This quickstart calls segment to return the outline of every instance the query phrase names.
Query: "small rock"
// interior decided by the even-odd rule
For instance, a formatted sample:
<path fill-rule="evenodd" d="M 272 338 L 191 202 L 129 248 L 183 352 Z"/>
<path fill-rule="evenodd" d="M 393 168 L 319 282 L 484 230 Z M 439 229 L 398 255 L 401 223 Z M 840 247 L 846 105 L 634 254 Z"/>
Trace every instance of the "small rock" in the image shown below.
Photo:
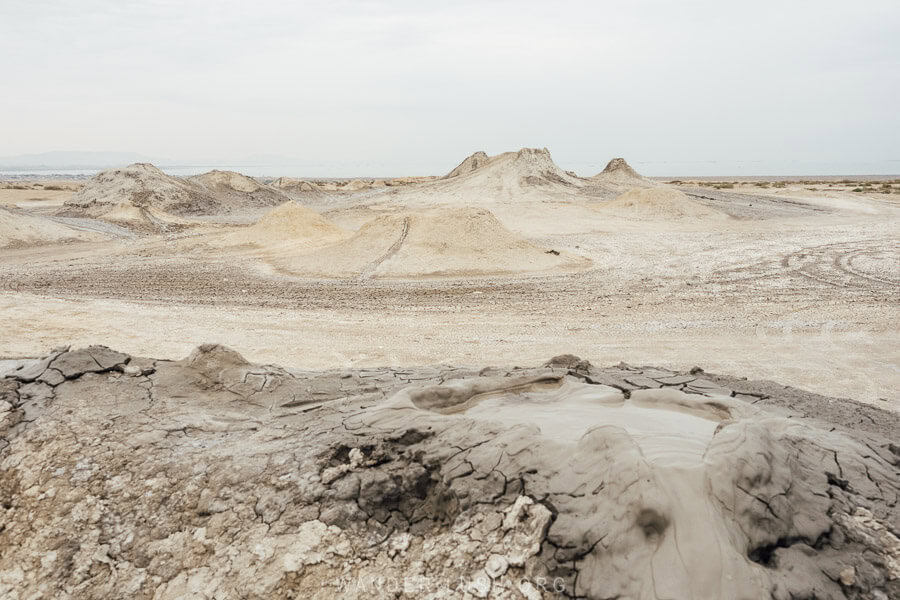
<path fill-rule="evenodd" d="M 508 530 L 514 528 L 521 518 L 527 507 L 534 503 L 533 499 L 527 496 L 519 496 L 511 507 L 506 511 L 506 515 L 503 522 L 503 529 Z"/>
<path fill-rule="evenodd" d="M 349 451 L 350 467 L 353 469 L 358 468 L 364 463 L 365 457 L 361 451 L 357 448 L 354 448 Z"/>
<path fill-rule="evenodd" d="M 489 577 L 496 579 L 506 573 L 509 567 L 509 561 L 504 557 L 497 554 L 492 554 L 488 559 L 485 565 L 485 570 Z"/>
<path fill-rule="evenodd" d="M 411 540 L 411 535 L 408 533 L 402 533 L 392 537 L 388 546 L 388 555 L 391 559 L 398 554 L 403 554 L 409 548 Z"/>
<path fill-rule="evenodd" d="M 487 598 L 490 592 L 492 585 L 492 579 L 483 571 L 479 571 L 469 583 L 467 592 L 478 598 Z"/>
<path fill-rule="evenodd" d="M 543 365 L 545 367 L 559 367 L 577 370 L 589 370 L 592 366 L 590 362 L 572 354 L 563 354 L 552 358 Z"/>
<path fill-rule="evenodd" d="M 854 585 L 855 581 L 855 568 L 851 566 L 842 570 L 839 576 L 840 582 L 845 586 L 850 586 Z"/>
<path fill-rule="evenodd" d="M 330 484 L 340 478 L 352 469 L 349 464 L 344 464 L 324 469 L 321 474 L 321 482 L 326 485 Z"/>
<path fill-rule="evenodd" d="M 519 582 L 518 587 L 519 592 L 528 600 L 542 600 L 542 593 L 538 590 L 536 586 L 529 581 L 523 579 L 523 580 Z"/>

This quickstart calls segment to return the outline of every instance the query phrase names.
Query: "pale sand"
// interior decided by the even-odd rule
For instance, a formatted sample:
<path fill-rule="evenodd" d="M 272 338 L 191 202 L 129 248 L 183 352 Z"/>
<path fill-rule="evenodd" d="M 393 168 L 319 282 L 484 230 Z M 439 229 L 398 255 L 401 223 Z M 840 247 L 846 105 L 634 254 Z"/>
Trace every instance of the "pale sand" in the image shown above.
<path fill-rule="evenodd" d="M 552 355 L 569 352 L 589 358 L 596 364 L 652 364 L 682 371 L 699 365 L 708 371 L 771 380 L 823 394 L 856 399 L 900 411 L 896 390 L 900 388 L 900 332 L 874 329 L 878 323 L 847 325 L 848 314 L 834 315 L 841 324 L 830 332 L 814 328 L 794 329 L 789 334 L 773 322 L 770 326 L 730 328 L 711 324 L 677 325 L 676 315 L 643 315 L 649 322 L 640 324 L 641 314 L 591 319 L 590 315 L 530 315 L 467 309 L 428 313 L 400 311 L 373 314 L 364 310 L 268 310 L 250 307 L 217 307 L 125 302 L 117 300 L 69 300 L 42 298 L 27 294 L 0 293 L 0 330 L 4 331 L 2 353 L 7 356 L 35 356 L 57 345 L 72 344 L 77 347 L 100 343 L 131 353 L 177 359 L 189 353 L 199 340 L 216 341 L 238 349 L 255 362 L 277 362 L 308 368 L 452 363 L 478 365 L 508 363 L 535 364 Z M 892 319 L 890 311 L 881 313 L 881 321 Z M 671 327 L 665 328 L 661 319 L 669 320 Z M 874 320 L 878 313 L 867 311 Z"/>

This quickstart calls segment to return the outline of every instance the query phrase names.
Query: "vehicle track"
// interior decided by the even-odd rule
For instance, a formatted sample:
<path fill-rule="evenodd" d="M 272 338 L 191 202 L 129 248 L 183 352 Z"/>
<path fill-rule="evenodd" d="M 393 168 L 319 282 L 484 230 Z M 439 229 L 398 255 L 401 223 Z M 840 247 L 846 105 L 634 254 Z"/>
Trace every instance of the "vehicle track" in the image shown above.
<path fill-rule="evenodd" d="M 396 254 L 402 246 L 406 239 L 409 231 L 410 221 L 409 217 L 405 217 L 403 223 L 400 235 L 396 241 L 388 248 L 386 252 L 369 264 L 359 275 L 358 279 L 369 279 L 374 273 L 377 268 L 384 262 Z"/>
<path fill-rule="evenodd" d="M 839 243 L 808 248 L 786 255 L 782 260 L 782 266 L 799 275 L 834 287 L 898 287 L 900 283 L 879 274 L 864 272 L 860 266 L 854 266 L 854 260 L 864 256 L 879 258 L 886 255 L 890 263 L 889 253 L 896 252 L 889 240 L 868 243 L 863 245 Z M 900 256 L 893 260 L 894 264 L 900 261 Z"/>

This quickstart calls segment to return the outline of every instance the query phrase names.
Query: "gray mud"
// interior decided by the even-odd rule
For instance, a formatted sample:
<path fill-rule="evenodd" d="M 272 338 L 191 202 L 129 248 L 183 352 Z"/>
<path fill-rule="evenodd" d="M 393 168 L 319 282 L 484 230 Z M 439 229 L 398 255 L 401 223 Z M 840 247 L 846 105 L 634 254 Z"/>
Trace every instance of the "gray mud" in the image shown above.
<path fill-rule="evenodd" d="M 0 596 L 12 598 L 404 598 L 894 598 L 900 596 L 897 414 L 766 383 L 624 365 L 600 369 L 572 356 L 558 357 L 538 368 L 417 367 L 304 372 L 248 363 L 237 352 L 207 344 L 180 362 L 137 358 L 102 347 L 55 352 L 39 360 L 2 361 L 0 384 L 0 515 Z"/>

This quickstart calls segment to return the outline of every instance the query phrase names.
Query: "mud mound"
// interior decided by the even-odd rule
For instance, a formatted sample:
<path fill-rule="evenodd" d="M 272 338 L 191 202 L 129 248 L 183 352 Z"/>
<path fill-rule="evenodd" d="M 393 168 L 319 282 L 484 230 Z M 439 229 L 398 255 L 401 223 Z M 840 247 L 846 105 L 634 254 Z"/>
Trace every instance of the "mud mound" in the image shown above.
<path fill-rule="evenodd" d="M 116 206 L 118 211 L 129 207 L 150 212 L 157 211 L 178 215 L 204 215 L 228 212 L 228 207 L 206 189 L 194 183 L 170 176 L 154 166 L 146 163 L 137 163 L 127 167 L 103 171 L 94 177 L 61 208 L 58 214 L 64 216 L 101 218 Z"/>
<path fill-rule="evenodd" d="M 583 183 L 580 179 L 563 170 L 554 163 L 548 149 L 524 148 L 516 152 L 508 152 L 491 157 L 481 156 L 477 153 L 468 158 L 460 167 L 466 165 L 469 169 L 468 173 L 461 173 L 455 178 L 475 183 L 484 178 L 488 178 L 521 185 L 542 186 L 554 185 L 577 186 Z"/>
<path fill-rule="evenodd" d="M 79 230 L 47 218 L 27 214 L 0 208 L 0 247 L 12 247 L 53 244 L 71 241 L 98 241 L 108 239 L 98 233 Z"/>
<path fill-rule="evenodd" d="M 279 177 L 270 184 L 272 187 L 292 196 L 320 196 L 324 195 L 322 191 L 317 185 L 309 181 L 300 179 L 284 177 Z"/>
<path fill-rule="evenodd" d="M 449 173 L 441 179 L 449 179 L 470 173 L 480 168 L 488 162 L 491 158 L 483 151 L 477 151 L 468 157 Z"/>
<path fill-rule="evenodd" d="M 152 206 L 137 206 L 129 202 L 125 201 L 111 207 L 100 215 L 100 219 L 134 230 L 149 233 L 163 233 L 182 230 L 191 226 L 190 221 L 183 219 Z"/>
<path fill-rule="evenodd" d="M 638 218 L 644 220 L 700 219 L 726 219 L 727 215 L 697 202 L 678 190 L 661 186 L 650 188 L 634 188 L 603 204 L 598 210 L 625 217 Z"/>
<path fill-rule="evenodd" d="M 370 599 L 395 596 L 463 598 L 658 598 L 664 584 L 666 597 L 688 600 L 780 598 L 900 598 L 900 524 L 894 414 L 836 399 L 807 398 L 819 421 L 789 409 L 804 393 L 767 382 L 777 414 L 752 403 L 764 399 L 688 374 L 627 367 L 599 369 L 573 356 L 575 367 L 493 368 L 483 377 L 477 367 L 395 368 L 309 372 L 252 364 L 230 349 L 208 343 L 180 362 L 139 358 L 97 346 L 21 362 L 0 380 L 0 498 L 4 519 L 0 539 L 16 552 L 0 553 L 0 595 L 65 597 L 89 583 L 91 598 L 282 597 Z M 848 426 L 843 409 L 860 424 Z"/>
<path fill-rule="evenodd" d="M 660 184 L 642 176 L 635 171 L 623 158 L 612 158 L 603 171 L 592 177 L 592 180 L 604 183 L 633 187 L 654 187 Z"/>
<path fill-rule="evenodd" d="M 489 157 L 481 151 L 469 157 L 446 177 L 417 186 L 395 199 L 408 204 L 449 204 L 482 205 L 497 202 L 505 203 L 570 199 L 587 182 L 559 168 L 553 161 L 547 149 L 524 148 L 516 152 L 509 152 Z"/>
<path fill-rule="evenodd" d="M 287 270 L 327 277 L 396 277 L 488 275 L 571 270 L 587 267 L 590 261 L 539 247 L 509 231 L 488 210 L 472 207 L 453 207 L 381 216 L 366 224 L 351 238 L 341 243 L 280 264 Z"/>
<path fill-rule="evenodd" d="M 311 247 L 331 244 L 348 237 L 349 233 L 326 220 L 316 212 L 293 201 L 289 201 L 266 213 L 256 224 L 241 230 L 222 236 L 221 241 L 224 245 L 250 244 L 262 247 L 281 245 Z"/>
<path fill-rule="evenodd" d="M 251 178 L 237 172 L 229 171 L 214 170 L 209 172 L 189 178 L 189 182 L 197 184 L 214 196 L 231 211 L 236 210 L 275 206 L 285 202 L 290 199 L 279 190 L 262 184 Z"/>
<path fill-rule="evenodd" d="M 348 191 L 353 192 L 372 188 L 374 182 L 370 181 L 363 180 L 357 179 L 353 179 L 343 184 L 340 189 L 343 191 Z"/>
<path fill-rule="evenodd" d="M 262 184 L 251 178 L 242 174 L 232 171 L 213 170 L 206 173 L 190 177 L 189 179 L 200 184 L 211 191 L 229 191 L 247 193 L 252 193 L 266 188 Z"/>

